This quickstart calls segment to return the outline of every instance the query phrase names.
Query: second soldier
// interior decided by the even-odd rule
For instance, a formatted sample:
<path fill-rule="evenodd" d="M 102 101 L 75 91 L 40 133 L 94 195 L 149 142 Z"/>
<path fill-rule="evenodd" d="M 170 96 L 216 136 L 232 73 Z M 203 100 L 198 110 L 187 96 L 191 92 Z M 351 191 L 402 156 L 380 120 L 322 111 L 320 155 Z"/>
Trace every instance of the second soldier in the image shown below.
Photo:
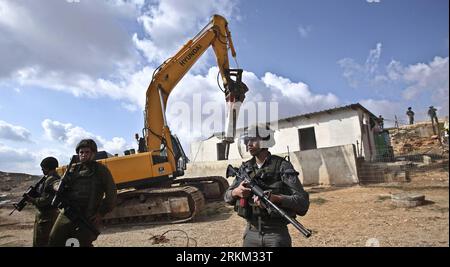
<path fill-rule="evenodd" d="M 54 196 L 54 185 L 60 178 L 55 169 L 58 167 L 58 162 L 56 158 L 52 157 L 48 157 L 43 159 L 40 165 L 43 173 L 45 176 L 43 181 L 36 189 L 38 196 L 34 198 L 26 194 L 27 201 L 33 204 L 38 210 L 35 217 L 33 236 L 33 247 L 43 247 L 48 246 L 48 243 L 50 232 L 58 214 L 58 210 L 50 205 Z"/>

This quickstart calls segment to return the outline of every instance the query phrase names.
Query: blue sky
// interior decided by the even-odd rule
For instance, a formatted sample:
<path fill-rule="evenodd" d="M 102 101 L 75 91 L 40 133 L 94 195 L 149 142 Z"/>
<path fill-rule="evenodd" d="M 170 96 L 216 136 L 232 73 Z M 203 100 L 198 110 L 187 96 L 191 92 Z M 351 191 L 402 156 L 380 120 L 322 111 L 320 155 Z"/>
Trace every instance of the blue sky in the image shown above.
<path fill-rule="evenodd" d="M 448 93 L 449 9 L 447 0 L 343 0 L 301 1 L 249 0 L 217 1 L 203 0 L 193 1 L 171 0 L 97 0 L 93 1 L 41 0 L 1 0 L 0 8 L 0 171 L 39 173 L 39 162 L 44 156 L 54 155 L 63 163 L 67 162 L 77 142 L 84 137 L 94 137 L 101 147 L 115 153 L 136 146 L 133 136 L 143 128 L 144 95 L 153 71 L 161 62 L 172 55 L 207 23 L 211 15 L 217 13 L 227 18 L 236 49 L 239 66 L 245 70 L 244 79 L 250 89 L 246 101 L 277 102 L 280 118 L 359 102 L 376 114 L 382 114 L 390 125 L 396 114 L 402 123 L 406 123 L 405 113 L 407 106 L 412 106 L 418 120 L 425 120 L 427 107 L 434 104 L 440 116 L 448 116 Z M 213 131 L 193 120 L 193 108 L 179 115 L 179 107 L 190 107 L 200 96 L 202 105 L 213 103 L 224 107 L 223 97 L 216 84 L 217 69 L 213 52 L 208 51 L 182 80 L 171 96 L 168 107 L 168 118 L 174 133 L 178 134 L 187 152 L 191 141 L 209 136 Z"/>

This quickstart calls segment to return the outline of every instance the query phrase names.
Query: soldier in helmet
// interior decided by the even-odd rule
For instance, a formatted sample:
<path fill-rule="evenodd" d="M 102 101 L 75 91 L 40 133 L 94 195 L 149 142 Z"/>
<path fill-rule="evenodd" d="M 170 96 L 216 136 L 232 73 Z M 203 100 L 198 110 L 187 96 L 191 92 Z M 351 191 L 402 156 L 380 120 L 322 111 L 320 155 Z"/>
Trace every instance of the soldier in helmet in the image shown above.
<path fill-rule="evenodd" d="M 34 226 L 33 237 L 33 247 L 41 247 L 48 246 L 48 243 L 50 232 L 58 214 L 58 210 L 50 205 L 55 194 L 54 193 L 53 186 L 60 178 L 56 171 L 58 164 L 57 158 L 51 157 L 44 158 L 40 164 L 44 177 L 43 183 L 40 183 L 36 189 L 38 196 L 34 198 L 26 194 L 27 201 L 33 204 L 37 209 Z"/>
<path fill-rule="evenodd" d="M 409 119 L 409 123 L 410 125 L 414 124 L 414 117 L 415 113 L 412 111 L 412 107 L 408 107 L 408 109 L 406 113 L 406 115 L 407 115 Z"/>
<path fill-rule="evenodd" d="M 95 156 L 97 152 L 97 144 L 91 139 L 82 139 L 75 148 L 79 158 L 79 163 L 72 166 L 64 178 L 65 180 L 65 186 L 62 190 L 63 197 L 66 199 L 80 211 L 84 217 L 88 219 L 95 227 L 99 227 L 102 217 L 112 210 L 115 204 L 116 198 L 116 187 L 111 174 L 107 167 L 102 164 L 95 161 Z M 67 241 L 74 238 L 78 241 L 80 246 L 93 246 L 92 242 L 98 238 L 91 231 L 84 226 L 76 224 L 68 219 L 64 214 L 64 209 L 59 215 L 51 232 L 49 246 L 65 246 Z"/>
<path fill-rule="evenodd" d="M 308 210 L 309 206 L 309 195 L 304 190 L 298 177 L 298 173 L 294 168 L 290 162 L 281 157 L 273 155 L 267 149 L 275 144 L 274 137 L 274 131 L 265 125 L 258 126 L 249 128 L 247 133 L 244 137 L 244 142 L 253 158 L 243 163 L 239 168 L 239 172 L 246 172 L 252 179 L 256 179 L 263 190 L 268 194 L 269 198 L 274 204 L 283 209 L 293 218 L 297 215 L 304 216 Z M 288 247 L 292 246 L 292 241 L 287 226 L 287 221 L 274 213 L 269 213 L 262 205 L 258 197 L 251 195 L 251 191 L 240 178 L 236 178 L 224 195 L 224 201 L 231 205 L 234 205 L 238 215 L 245 218 L 247 222 L 243 243 L 243 247 Z"/>
<path fill-rule="evenodd" d="M 378 117 L 379 121 L 378 119 L 380 128 L 382 131 L 384 128 L 384 119 L 381 114 L 380 116 L 379 114 L 379 119 Z"/>
<path fill-rule="evenodd" d="M 432 106 L 430 106 L 428 111 L 428 115 L 430 116 L 432 124 L 432 126 L 434 134 L 437 134 L 435 133 L 439 132 L 439 124 L 437 115 L 436 111 L 438 110 Z M 436 127 L 435 125 L 436 123 Z"/>

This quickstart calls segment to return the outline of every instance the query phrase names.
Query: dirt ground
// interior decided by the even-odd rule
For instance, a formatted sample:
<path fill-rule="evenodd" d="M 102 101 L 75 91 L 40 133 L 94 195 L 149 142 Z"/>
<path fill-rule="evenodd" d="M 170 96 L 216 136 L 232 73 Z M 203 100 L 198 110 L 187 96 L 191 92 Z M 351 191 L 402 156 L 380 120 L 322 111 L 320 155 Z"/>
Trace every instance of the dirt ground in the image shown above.
<path fill-rule="evenodd" d="M 379 244 L 381 246 L 449 246 L 449 181 L 448 172 L 443 170 L 416 174 L 409 183 L 379 184 L 369 186 L 335 187 L 322 188 L 318 187 L 305 188 L 310 193 L 311 205 L 307 216 L 299 218 L 300 222 L 314 231 L 312 237 L 306 239 L 293 227 L 289 226 L 294 247 L 311 247 L 362 246 Z M 232 207 L 220 202 L 208 203 L 208 206 L 194 222 L 168 225 L 145 225 L 125 226 L 103 229 L 103 234 L 95 241 L 94 246 L 167 246 L 232 247 L 241 246 L 245 222 L 233 212 Z M 10 209 L 4 206 L 0 208 L 0 246 L 31 246 L 34 211 L 31 207 L 8 217 Z M 417 192 L 425 195 L 426 201 L 425 205 L 412 208 L 400 208 L 392 204 L 390 194 L 403 192 Z M 163 235 L 166 238 L 155 244 L 153 237 Z"/>

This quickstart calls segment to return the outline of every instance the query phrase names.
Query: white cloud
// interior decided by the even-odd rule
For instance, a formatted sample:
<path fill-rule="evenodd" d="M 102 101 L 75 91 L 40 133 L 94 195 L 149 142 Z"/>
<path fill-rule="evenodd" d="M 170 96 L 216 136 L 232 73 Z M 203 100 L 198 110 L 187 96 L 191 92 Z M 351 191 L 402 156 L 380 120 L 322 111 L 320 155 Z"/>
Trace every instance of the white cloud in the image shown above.
<path fill-rule="evenodd" d="M 392 93 L 396 91 L 407 101 L 412 101 L 421 98 L 422 102 L 427 101 L 431 104 L 440 107 L 441 114 L 448 114 L 449 86 L 449 57 L 444 58 L 437 56 L 428 63 L 419 63 L 403 66 L 401 62 L 393 60 L 386 66 L 380 68 L 379 63 L 381 56 L 381 50 L 382 46 L 379 42 L 375 49 L 370 50 L 368 57 L 363 65 L 350 58 L 345 58 L 338 61 L 343 70 L 343 75 L 347 80 L 351 87 L 361 89 L 370 89 L 378 93 L 383 94 Z"/>
<path fill-rule="evenodd" d="M 25 150 L 23 149 L 13 149 L 5 145 L 0 143 L 0 162 L 4 162 L 9 160 L 17 162 L 24 161 L 26 161 L 32 159 L 32 155 Z"/>
<path fill-rule="evenodd" d="M 222 131 L 225 123 L 225 99 L 223 94 L 219 89 L 216 82 L 218 67 L 211 67 L 206 76 L 187 74 L 180 82 L 170 96 L 167 106 L 167 119 L 173 133 L 178 135 L 187 153 L 189 148 L 188 144 L 195 140 L 208 137 L 215 132 Z M 266 112 L 266 120 L 270 120 L 334 107 L 339 105 L 339 98 L 332 93 L 324 94 L 316 94 L 305 83 L 292 81 L 284 77 L 268 72 L 262 77 L 257 77 L 254 73 L 244 71 L 243 80 L 250 89 L 241 108 L 238 128 L 243 126 L 244 111 L 251 111 L 253 107 L 257 107 L 258 103 L 262 104 L 269 110 L 270 102 L 277 102 L 280 112 L 274 117 L 270 117 Z M 246 118 L 246 122 L 253 122 L 254 117 Z"/>
<path fill-rule="evenodd" d="M 418 99 L 424 99 L 429 102 L 429 103 L 438 107 L 441 114 L 448 114 L 449 88 L 449 58 L 436 57 L 428 63 L 419 63 L 403 66 L 400 62 L 393 60 L 386 68 L 386 77 L 388 82 L 395 82 L 401 85 L 403 89 L 401 93 L 404 100 L 411 101 Z"/>
<path fill-rule="evenodd" d="M 145 66 L 142 70 L 134 72 L 126 70 L 121 70 L 119 82 L 105 79 L 95 79 L 89 76 L 80 74 L 66 75 L 61 72 L 47 72 L 43 71 L 38 67 L 30 67 L 25 69 L 21 69 L 14 77 L 15 81 L 22 86 L 35 86 L 43 88 L 66 92 L 78 97 L 91 97 L 89 98 L 107 97 L 118 100 L 124 100 L 133 103 L 138 104 L 138 106 L 143 107 L 145 103 L 144 95 L 152 76 L 153 69 Z"/>
<path fill-rule="evenodd" d="M 299 34 L 300 32 L 301 37 L 305 38 L 309 36 L 310 32 L 312 31 L 312 27 L 309 25 L 305 26 L 303 25 L 299 25 L 298 28 Z"/>
<path fill-rule="evenodd" d="M 310 89 L 308 85 L 302 82 L 293 82 L 288 79 L 269 72 L 267 72 L 261 79 L 269 91 L 270 93 L 270 101 L 275 101 L 279 102 L 281 107 L 286 110 L 288 110 L 292 113 L 289 115 L 295 115 L 313 111 L 316 111 L 334 107 L 338 105 L 339 99 L 334 94 L 330 93 L 325 95 L 319 94 L 314 94 Z"/>
<path fill-rule="evenodd" d="M 42 126 L 44 130 L 45 139 L 40 140 L 38 147 L 31 145 L 26 148 L 13 147 L 0 143 L 0 171 L 17 172 L 36 174 L 41 174 L 40 168 L 39 164 L 43 158 L 50 156 L 57 158 L 60 164 L 67 164 L 70 158 L 75 152 L 76 145 L 82 138 L 91 138 L 95 140 L 99 146 L 99 150 L 105 150 L 113 154 L 117 153 L 122 154 L 124 150 L 136 146 L 133 144 L 128 144 L 124 138 L 114 137 L 109 140 L 101 136 L 93 134 L 78 126 L 75 126 L 69 123 L 63 123 L 47 119 L 42 122 Z"/>
<path fill-rule="evenodd" d="M 112 140 L 105 140 L 102 138 L 97 137 L 100 139 L 102 143 L 101 143 L 105 151 L 115 154 L 115 153 L 119 154 L 123 153 L 123 151 L 131 147 L 128 145 L 125 139 L 120 137 L 113 137 Z"/>
<path fill-rule="evenodd" d="M 24 16 L 30 20 L 28 24 L 34 24 L 34 30 L 42 30 L 31 43 L 35 43 L 54 51 L 46 56 L 47 60 L 34 59 L 34 50 L 25 49 L 23 55 L 33 59 L 11 68 L 11 80 L 17 85 L 43 88 L 66 92 L 78 97 L 108 97 L 122 101 L 122 107 L 131 111 L 144 108 L 146 91 L 156 66 L 169 57 L 182 46 L 184 42 L 193 37 L 210 19 L 211 14 L 218 13 L 229 19 L 236 15 L 236 1 L 217 1 L 201 0 L 194 5 L 187 1 L 164 0 L 151 2 L 115 0 L 106 3 L 97 1 L 93 4 L 83 3 L 59 4 L 52 8 L 62 21 L 58 26 L 51 14 L 40 6 L 33 13 L 33 4 L 21 5 L 8 1 L 4 6 L 9 9 L 8 14 L 19 17 Z M 123 142 L 118 139 L 107 141 L 79 127 L 46 119 L 43 123 L 46 136 L 59 142 L 73 146 L 81 136 L 90 136 L 103 144 L 116 150 L 121 149 Z M 70 13 L 72 8 L 91 9 L 86 15 L 78 14 L 77 20 L 82 20 L 88 23 L 92 18 L 92 10 L 96 10 L 95 5 L 107 7 L 103 19 L 108 21 L 101 25 L 96 25 L 90 32 L 97 30 L 102 34 L 94 33 L 80 36 L 79 30 L 70 27 L 80 27 L 72 20 L 75 15 Z M 130 14 L 134 14 L 143 30 L 143 34 L 139 33 L 127 35 L 122 32 L 110 31 L 110 28 L 121 29 L 113 26 L 102 29 L 105 24 L 128 18 Z M 207 84 L 217 91 L 215 78 L 205 79 L 208 75 L 198 76 L 188 73 L 180 83 L 179 87 L 184 88 L 189 87 L 189 90 L 177 90 L 184 95 L 199 84 Z M 102 53 L 123 55 L 122 50 L 117 50 L 118 46 L 136 51 L 141 50 L 147 55 L 150 66 L 142 67 L 142 62 L 137 61 L 133 64 L 128 64 L 132 57 L 127 53 L 123 58 L 106 56 Z M 28 35 L 27 28 L 23 28 L 18 24 L 20 19 L 9 19 L 10 26 L 0 23 L 0 32 L 14 27 L 21 30 L 17 32 L 8 32 L 12 46 L 21 47 L 23 41 L 11 37 Z M 53 32 L 59 33 L 60 27 L 76 33 L 68 38 L 63 34 L 64 42 L 55 48 L 55 44 L 48 44 L 46 38 Z M 92 61 L 101 58 L 111 60 L 103 63 L 115 69 L 115 71 L 103 68 L 94 69 L 108 74 L 105 78 L 94 71 L 83 71 L 82 61 L 88 59 L 86 63 L 88 69 L 97 63 Z M 207 52 L 196 64 L 197 68 L 208 71 L 210 65 L 214 64 Z M 79 43 L 89 43 L 97 54 L 81 53 Z M 70 62 L 69 66 L 64 67 L 52 65 L 46 62 L 53 58 L 59 59 L 51 61 Z M 58 50 L 77 57 L 74 64 L 70 59 L 58 55 Z M 109 41 L 119 38 L 113 48 L 102 43 L 107 36 Z M 173 101 L 183 98 L 175 93 L 170 96 Z M 74 45 L 69 41 L 74 38 L 78 39 Z M 149 49 L 140 45 L 152 45 Z M 126 11 L 121 11 L 124 4 Z M 96 37 L 101 40 L 88 39 Z M 206 96 L 205 101 L 212 100 Z M 211 59 L 211 64 L 206 63 Z"/>
<path fill-rule="evenodd" d="M 44 142 L 43 147 L 38 149 L 13 147 L 0 143 L 0 171 L 23 173 L 38 175 L 42 174 L 40 166 L 41 161 L 46 157 L 51 156 L 57 158 L 59 165 L 68 164 L 70 157 L 73 153 L 74 148 L 69 148 L 61 147 L 55 148 L 57 145 L 50 142 Z"/>
<path fill-rule="evenodd" d="M 8 172 L 20 172 L 29 173 L 30 171 L 37 174 L 35 165 L 36 161 L 35 155 L 29 151 L 25 149 L 19 148 L 13 148 L 0 143 L 0 170 Z"/>
<path fill-rule="evenodd" d="M 338 97 L 331 93 L 325 94 L 314 94 L 306 83 L 298 82 L 293 82 L 287 78 L 268 72 L 263 77 L 259 78 L 254 73 L 244 71 L 243 80 L 249 88 L 243 107 L 244 109 L 246 103 L 265 102 L 277 102 L 285 115 L 295 115 L 308 112 L 315 111 L 337 106 L 340 103 Z M 169 112 L 176 113 L 176 108 L 175 102 L 180 103 L 186 103 L 189 107 L 193 106 L 193 97 L 196 93 L 201 94 L 201 106 L 203 106 L 208 102 L 212 102 L 221 107 L 225 108 L 225 101 L 223 93 L 219 90 L 216 80 L 218 68 L 212 67 L 206 76 L 187 74 L 170 96 L 167 107 Z M 184 121 L 186 118 L 177 117 L 174 113 L 173 117 L 168 116 L 168 119 L 172 118 Z M 199 129 L 197 126 L 193 128 Z"/>
<path fill-rule="evenodd" d="M 30 131 L 23 127 L 10 124 L 4 121 L 0 120 L 0 138 L 14 141 L 25 142 L 31 142 L 30 138 L 31 134 Z"/>
<path fill-rule="evenodd" d="M 376 48 L 372 50 L 370 50 L 369 55 L 366 61 L 365 66 L 365 71 L 369 73 L 369 74 L 373 74 L 376 72 L 381 55 L 381 51 L 382 45 L 381 43 L 377 43 Z"/>
<path fill-rule="evenodd" d="M 172 132 L 180 137 L 180 141 L 188 154 L 189 143 L 200 138 L 204 138 L 216 131 L 221 131 L 222 129 L 215 129 L 207 123 L 207 118 L 212 118 L 216 121 L 224 123 L 223 117 L 225 106 L 225 98 L 223 94 L 218 88 L 216 80 L 218 69 L 216 66 L 209 69 L 206 75 L 196 75 L 187 73 L 170 95 L 167 105 L 167 119 Z M 220 114 L 207 109 L 210 104 L 220 109 Z"/>
<path fill-rule="evenodd" d="M 131 111 L 144 108 L 146 91 L 156 66 L 176 52 L 187 40 L 192 38 L 209 21 L 211 13 L 219 13 L 228 19 L 236 17 L 237 1 L 220 0 L 216 1 L 205 0 L 197 1 L 195 5 L 188 1 L 165 0 L 148 2 L 138 1 L 112 0 L 106 2 L 96 1 L 80 1 L 80 3 L 59 3 L 45 10 L 46 5 L 39 6 L 30 0 L 27 5 L 12 1 L 2 2 L 2 7 L 9 8 L 7 20 L 0 17 L 0 56 L 7 53 L 2 51 L 18 51 L 16 55 L 10 55 L 5 62 L 13 62 L 5 69 L 0 71 L 0 77 L 12 73 L 11 80 L 22 86 L 31 86 L 67 92 L 79 97 L 107 97 L 122 101 L 122 107 Z M 202 75 L 194 71 L 187 73 L 170 96 L 167 115 L 173 131 L 181 137 L 184 147 L 189 148 L 186 144 L 199 136 L 207 136 L 211 129 L 193 122 L 193 113 L 189 118 L 184 114 L 178 114 L 175 103 L 186 104 L 188 108 L 193 108 L 193 96 L 197 91 L 201 96 L 201 106 L 205 109 L 201 119 L 208 116 L 207 104 L 224 109 L 225 103 L 223 94 L 217 87 L 216 77 L 218 69 L 210 56 L 204 55 L 196 65 Z M 316 94 L 303 82 L 295 82 L 269 72 L 262 77 L 258 77 L 253 73 L 244 71 L 244 80 L 250 88 L 246 101 L 275 101 L 279 102 L 281 117 L 337 106 L 339 101 L 334 94 Z M 89 137 L 95 139 L 99 145 L 112 153 L 122 152 L 127 146 L 127 141 L 119 137 L 107 139 L 72 124 L 46 119 L 41 123 L 48 141 L 56 142 L 70 155 L 79 139 Z M 138 15 L 138 25 L 143 29 L 135 34 L 122 32 L 118 20 L 130 18 L 130 14 Z M 132 61 L 135 50 L 142 52 L 151 64 L 144 67 L 141 60 Z M 191 121 L 192 128 L 183 127 L 182 122 Z M 224 113 L 214 115 L 219 121 L 224 119 Z M 3 35 L 8 41 L 5 45 L 1 43 Z M 94 11 L 103 9 L 97 18 Z M 92 28 L 82 26 L 86 24 L 93 24 Z M 23 16 L 23 25 L 18 23 Z M 39 55 L 38 51 L 47 51 Z M 77 7 L 82 11 L 74 11 Z M 229 29 L 233 32 L 232 24 Z M 60 37 L 63 41 L 57 42 Z M 17 50 L 8 48 L 17 47 Z"/>
<path fill-rule="evenodd" d="M 121 106 L 125 109 L 131 112 L 134 112 L 138 110 L 138 106 L 134 104 L 126 103 L 121 103 Z"/>
<path fill-rule="evenodd" d="M 114 137 L 110 140 L 108 140 L 103 137 L 99 136 L 87 131 L 81 127 L 72 125 L 71 123 L 62 123 L 58 121 L 54 121 L 49 119 L 45 119 L 42 124 L 46 137 L 50 140 L 58 141 L 59 143 L 63 143 L 66 147 L 70 147 L 72 151 L 76 146 L 79 141 L 83 139 L 90 138 L 95 140 L 98 146 L 99 150 L 105 150 L 110 153 L 113 154 L 117 153 L 120 154 L 125 150 L 130 147 L 134 147 L 134 145 L 127 144 L 126 139 L 119 137 Z"/>
<path fill-rule="evenodd" d="M 141 50 L 149 61 L 158 65 L 172 55 L 187 41 L 195 36 L 209 21 L 211 14 L 219 14 L 230 20 L 236 11 L 236 1 L 216 0 L 217 1 L 203 0 L 198 0 L 193 5 L 191 1 L 160 0 L 158 4 L 150 7 L 148 11 L 141 15 L 138 20 L 144 29 L 145 36 L 139 37 L 135 33 L 133 40 L 137 48 Z M 203 58 L 199 61 L 205 62 Z"/>
<path fill-rule="evenodd" d="M 13 27 L 22 29 L 23 33 L 10 32 L 10 45 L 19 48 L 24 44 L 37 43 L 46 48 L 38 51 L 50 51 L 48 55 L 40 55 L 45 59 L 37 58 L 35 50 L 25 49 L 20 55 L 31 60 L 25 62 L 15 58 L 4 60 L 10 68 L 10 82 L 19 85 L 49 89 L 71 93 L 75 96 L 96 98 L 105 96 L 118 100 L 123 100 L 122 108 L 132 111 L 145 106 L 144 95 L 155 68 L 179 49 L 185 41 L 192 38 L 209 20 L 212 13 L 219 13 L 230 19 L 236 12 L 236 1 L 217 1 L 201 0 L 194 5 L 187 1 L 162 0 L 154 2 L 115 0 L 105 2 L 95 0 L 92 4 L 88 1 L 80 1 L 80 3 L 61 3 L 50 7 L 54 12 L 49 15 L 50 11 L 40 6 L 33 12 L 34 2 L 20 5 L 15 2 L 6 2 L 3 6 L 7 9 L 9 16 L 26 17 L 34 27 L 45 32 L 35 38 L 42 38 L 25 43 L 22 39 L 12 38 L 15 36 L 28 35 L 28 28 L 19 25 L 19 19 L 5 19 L 12 27 L 0 23 L 0 31 Z M 120 25 L 111 25 L 122 19 L 129 19 L 132 15 L 138 18 L 144 34 L 128 34 L 120 30 Z M 210 50 L 192 68 L 207 71 L 213 62 L 208 54 L 212 54 Z M 89 23 L 92 19 L 105 21 L 88 29 L 88 33 L 70 27 L 81 27 L 74 20 Z M 147 55 L 150 66 L 143 66 L 141 61 L 132 56 L 140 49 Z M 58 43 L 58 47 L 47 37 L 51 33 L 59 36 L 65 40 Z M 97 64 L 91 61 L 98 61 L 111 69 L 100 67 L 93 71 L 88 71 Z M 104 10 L 99 19 L 92 14 L 96 9 Z M 54 22 L 53 13 L 59 13 L 58 18 L 63 21 L 59 24 Z M 89 49 L 98 54 L 84 53 L 86 43 L 90 44 Z M 71 13 L 75 7 L 82 10 L 90 10 L 85 13 Z M 57 34 L 62 30 L 75 33 L 69 36 Z M 51 65 L 46 61 L 59 62 L 65 66 Z M 2 46 L 0 41 L 0 51 L 15 51 Z M 58 54 L 61 50 L 65 53 L 65 57 Z M 17 61 L 22 63 L 12 68 Z M 105 44 L 106 40 L 115 44 Z M 68 59 L 69 55 L 77 60 Z"/>
<path fill-rule="evenodd" d="M 358 102 L 378 117 L 381 114 L 385 120 L 384 125 L 386 127 L 390 127 L 394 126 L 395 119 L 396 115 L 400 124 L 405 124 L 404 118 L 406 115 L 404 116 L 406 109 L 405 107 L 397 102 L 386 100 L 364 99 Z"/>
<path fill-rule="evenodd" d="M 373 84 L 374 80 L 375 82 L 377 76 L 380 81 L 380 77 L 378 74 L 378 64 L 381 56 L 382 44 L 377 42 L 376 48 L 369 51 L 369 55 L 364 65 L 359 64 L 353 59 L 349 58 L 345 58 L 338 61 L 338 65 L 339 64 L 343 70 L 343 75 L 347 80 L 351 87 L 356 88 Z"/>
<path fill-rule="evenodd" d="M 388 64 L 388 65 L 386 68 L 387 76 L 388 76 L 387 78 L 393 81 L 396 81 L 401 79 L 402 78 L 402 74 L 404 71 L 404 69 L 401 63 L 397 61 L 393 60 Z"/>
<path fill-rule="evenodd" d="M 151 1 L 138 0 L 82 1 L 70 3 L 56 0 L 44 4 L 34 1 L 26 0 L 22 2 L 8 1 L 0 3 L 0 28 L 0 57 L 3 63 L 0 67 L 0 78 L 5 77 L 13 85 L 28 86 L 56 90 L 70 93 L 77 97 L 108 97 L 118 100 L 123 100 L 122 107 L 130 111 L 134 111 L 145 106 L 144 95 L 155 67 L 174 54 L 187 40 L 192 38 L 210 19 L 211 14 L 218 13 L 229 19 L 237 15 L 236 0 L 230 1 L 221 0 L 213 1 L 205 0 L 197 1 L 195 5 L 188 1 L 163 0 Z M 117 21 L 134 21 L 136 17 L 143 31 L 138 34 L 126 33 Z M 201 69 L 206 72 L 212 63 L 209 50 L 192 69 Z M 147 55 L 150 66 L 142 67 L 141 61 L 136 56 L 139 49 Z"/>
<path fill-rule="evenodd" d="M 129 9 L 116 7 L 107 1 L 81 1 L 77 4 L 58 0 L 38 1 L 25 0 L 21 1 L 14 1 L 9 0 L 0 2 L 0 57 L 2 61 L 0 68 L 0 78 L 7 78 L 18 70 L 30 67 L 37 67 L 43 71 L 51 73 L 55 71 L 71 76 L 75 74 L 81 74 L 97 76 L 114 71 L 119 65 L 130 64 L 136 59 L 136 54 L 133 50 L 133 43 L 124 29 L 117 21 L 122 20 L 131 20 L 133 12 Z"/>
<path fill-rule="evenodd" d="M 449 58 L 436 57 L 429 63 L 418 63 L 401 69 L 402 79 L 409 85 L 403 92 L 404 98 L 408 100 L 418 96 L 422 93 L 426 93 L 431 95 L 434 101 L 444 101 L 448 103 L 449 87 Z"/>

